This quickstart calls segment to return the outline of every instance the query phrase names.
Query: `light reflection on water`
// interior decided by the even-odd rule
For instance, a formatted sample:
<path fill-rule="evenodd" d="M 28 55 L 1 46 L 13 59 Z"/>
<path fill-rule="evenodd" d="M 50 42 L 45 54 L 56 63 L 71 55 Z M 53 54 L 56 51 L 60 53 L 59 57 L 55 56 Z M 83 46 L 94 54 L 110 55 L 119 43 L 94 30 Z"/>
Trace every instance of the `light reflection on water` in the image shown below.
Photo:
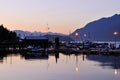
<path fill-rule="evenodd" d="M 16 54 L 2 55 L 0 57 L 0 80 L 116 80 L 120 79 L 120 57 L 118 56 L 113 56 L 95 55 L 89 55 L 83 54 L 77 55 L 71 54 L 73 55 L 65 55 L 61 53 L 59 55 L 55 56 L 54 54 L 50 55 L 49 56 L 48 58 L 34 59 L 27 58 L 27 59 L 19 54 L 14 55 Z"/>

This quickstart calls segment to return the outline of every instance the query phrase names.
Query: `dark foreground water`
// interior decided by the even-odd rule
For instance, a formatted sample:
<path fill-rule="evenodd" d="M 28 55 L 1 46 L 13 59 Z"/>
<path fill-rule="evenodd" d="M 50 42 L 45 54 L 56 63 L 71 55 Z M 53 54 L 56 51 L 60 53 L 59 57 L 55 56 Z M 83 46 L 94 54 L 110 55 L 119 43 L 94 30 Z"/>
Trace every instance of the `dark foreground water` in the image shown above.
<path fill-rule="evenodd" d="M 5 56 L 2 55 L 0 58 L 0 80 L 120 80 L 120 57 L 118 56 L 112 56 L 94 55 L 87 55 L 83 54 L 77 55 L 65 55 L 61 53 L 55 57 L 55 55 L 53 54 L 48 56 L 50 57 L 46 58 L 36 59 L 29 58 L 29 59 L 21 56 L 21 55 L 10 54 Z"/>

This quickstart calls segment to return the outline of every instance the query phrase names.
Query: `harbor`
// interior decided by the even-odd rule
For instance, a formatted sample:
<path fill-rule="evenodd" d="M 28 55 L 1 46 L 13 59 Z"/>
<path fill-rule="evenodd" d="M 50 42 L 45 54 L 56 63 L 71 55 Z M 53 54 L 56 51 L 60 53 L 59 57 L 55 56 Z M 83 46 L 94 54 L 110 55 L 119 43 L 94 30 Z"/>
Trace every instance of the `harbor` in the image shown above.
<path fill-rule="evenodd" d="M 44 43 L 40 41 L 40 44 L 38 41 L 37 45 L 31 42 L 31 44 L 29 41 L 29 43 L 22 41 L 24 42 L 8 43 L 1 43 L 0 46 L 1 46 L 0 49 L 1 52 L 11 52 L 15 53 L 16 51 L 16 53 L 23 52 L 38 53 L 47 54 L 52 53 L 54 54 L 56 52 L 60 52 L 68 54 L 69 52 L 69 54 L 72 53 L 70 54 L 75 53 L 75 54 L 88 53 L 103 54 L 120 54 L 120 45 L 119 41 L 118 44 L 115 48 L 115 45 L 110 43 L 98 43 L 94 42 L 96 43 L 92 42 L 80 43 L 71 43 L 67 44 L 58 42 L 54 43 L 44 42 Z"/>
<path fill-rule="evenodd" d="M 87 80 L 99 80 L 103 79 L 108 80 L 116 80 L 120 79 L 120 75 L 119 77 L 120 71 L 120 42 L 117 41 L 115 35 L 115 41 L 108 42 L 106 41 L 101 41 L 103 42 L 97 41 L 91 41 L 86 39 L 84 40 L 77 39 L 79 33 L 75 33 L 77 37 L 75 39 L 71 39 L 71 42 L 68 35 L 66 42 L 65 40 L 57 36 L 51 37 L 53 38 L 46 36 L 34 36 L 32 35 L 28 36 L 24 36 L 24 38 L 16 37 L 14 37 L 14 40 L 12 36 L 10 39 L 10 33 L 7 40 L 3 40 L 3 42 L 1 38 L 0 47 L 0 71 L 1 69 L 0 78 L 2 80 L 9 80 L 9 78 L 13 80 L 37 80 L 41 79 L 46 80 L 57 80 L 58 78 L 64 80 L 80 80 L 78 79 Z M 11 36 L 15 35 L 13 32 Z M 110 76 L 108 77 L 103 77 L 105 76 Z M 5 76 L 7 75 L 8 77 Z"/>
<path fill-rule="evenodd" d="M 120 8 L 120 0 L 0 0 L 0 11 L 1 9 L 0 18 L 0 80 L 120 80 Z"/>

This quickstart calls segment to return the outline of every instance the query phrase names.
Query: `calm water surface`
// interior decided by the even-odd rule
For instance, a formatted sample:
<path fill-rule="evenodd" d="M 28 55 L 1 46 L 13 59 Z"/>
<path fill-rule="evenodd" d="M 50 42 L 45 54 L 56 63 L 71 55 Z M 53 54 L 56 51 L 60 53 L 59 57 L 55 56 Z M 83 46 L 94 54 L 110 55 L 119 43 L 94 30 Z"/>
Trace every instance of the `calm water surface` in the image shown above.
<path fill-rule="evenodd" d="M 4 56 L 0 56 L 0 80 L 119 80 L 120 78 L 120 57 L 118 56 L 112 56 L 94 55 L 87 55 L 83 54 L 77 55 L 65 55 L 61 53 L 55 57 L 55 55 L 49 55 L 49 57 L 48 58 L 36 59 L 29 58 L 29 59 L 24 57 L 19 54 L 11 54 Z"/>

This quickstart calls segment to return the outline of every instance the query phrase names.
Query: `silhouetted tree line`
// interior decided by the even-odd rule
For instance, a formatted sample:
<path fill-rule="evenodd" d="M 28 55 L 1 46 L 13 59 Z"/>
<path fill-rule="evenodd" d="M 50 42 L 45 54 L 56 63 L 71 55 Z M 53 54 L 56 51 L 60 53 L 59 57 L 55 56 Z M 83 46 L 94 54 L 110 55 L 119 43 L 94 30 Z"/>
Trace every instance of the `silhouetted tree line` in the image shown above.
<path fill-rule="evenodd" d="M 15 42 L 19 40 L 19 38 L 17 36 L 15 32 L 10 31 L 2 25 L 0 25 L 0 42 Z"/>

